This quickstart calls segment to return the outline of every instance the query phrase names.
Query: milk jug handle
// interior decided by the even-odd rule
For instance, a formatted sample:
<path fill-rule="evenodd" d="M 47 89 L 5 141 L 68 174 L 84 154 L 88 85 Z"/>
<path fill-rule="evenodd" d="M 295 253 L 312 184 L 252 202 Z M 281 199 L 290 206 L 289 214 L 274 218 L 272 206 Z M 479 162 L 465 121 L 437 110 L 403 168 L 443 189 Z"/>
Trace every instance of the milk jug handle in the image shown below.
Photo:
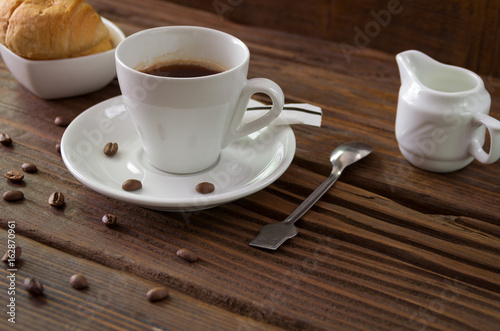
<path fill-rule="evenodd" d="M 471 142 L 469 146 L 469 153 L 477 160 L 482 163 L 486 164 L 490 164 L 496 162 L 500 157 L 500 121 L 490 116 L 483 113 L 479 113 L 474 115 L 472 119 L 472 125 L 479 127 L 483 124 L 489 132 L 490 140 L 490 148 L 489 153 L 486 153 L 483 148 L 478 139 L 474 138 Z"/>

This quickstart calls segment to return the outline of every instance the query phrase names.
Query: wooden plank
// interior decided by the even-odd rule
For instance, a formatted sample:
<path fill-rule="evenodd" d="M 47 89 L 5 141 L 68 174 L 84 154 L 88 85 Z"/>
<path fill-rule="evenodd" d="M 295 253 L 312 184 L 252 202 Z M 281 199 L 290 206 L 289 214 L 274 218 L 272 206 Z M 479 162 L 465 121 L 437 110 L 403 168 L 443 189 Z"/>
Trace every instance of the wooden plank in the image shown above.
<path fill-rule="evenodd" d="M 165 214 L 132 207 L 104 198 L 85 189 L 74 190 L 76 183 L 67 179 L 58 181 L 59 189 L 68 197 L 66 208 L 62 211 L 50 209 L 42 192 L 48 188 L 45 181 L 36 182 L 36 188 L 30 179 L 25 188 L 26 200 L 18 204 L 2 204 L 2 215 L 12 215 L 1 221 L 16 220 L 18 233 L 32 238 L 42 243 L 111 267 L 168 285 L 201 300 L 241 314 L 260 313 L 265 321 L 285 327 L 304 327 L 325 328 L 331 324 L 349 325 L 345 319 L 350 316 L 360 324 L 400 326 L 410 317 L 417 303 L 424 307 L 431 302 L 439 301 L 453 312 L 465 305 L 464 320 L 443 320 L 441 315 L 435 319 L 451 327 L 463 327 L 478 322 L 476 315 L 485 326 L 495 321 L 495 315 L 481 313 L 483 307 L 492 308 L 498 299 L 499 275 L 495 262 L 498 257 L 498 238 L 491 237 L 491 243 L 484 237 L 492 235 L 479 231 L 463 233 L 463 227 L 449 229 L 448 222 L 436 222 L 433 218 L 407 209 L 388 200 L 341 182 L 300 222 L 301 235 L 274 253 L 262 252 L 246 245 L 262 224 L 274 221 L 269 215 L 280 215 L 293 207 L 296 199 L 287 197 L 289 190 L 280 191 L 285 200 L 274 204 L 272 195 L 265 190 L 233 204 L 198 213 L 186 214 Z M 178 247 L 189 247 L 199 255 L 200 263 L 189 265 L 174 256 Z M 121 225 L 115 230 L 106 229 L 99 221 L 101 215 L 110 211 L 118 215 Z M 460 298 L 460 303 L 426 291 L 429 281 L 437 293 L 445 291 L 451 286 Z M 313 303 L 322 302 L 321 306 L 340 305 L 346 313 L 339 316 L 331 315 L 327 310 L 319 312 Z M 417 293 L 416 297 L 395 307 L 392 301 L 401 296 L 400 291 Z M 295 180 L 295 184 L 307 189 L 313 185 Z M 297 177 L 292 169 L 284 181 Z M 401 288 L 390 287 L 397 282 Z M 379 266 L 374 267 L 374 261 L 379 260 Z M 441 239 L 440 232 L 448 234 Z M 310 178 L 320 177 L 309 173 Z M 408 275 L 401 279 L 401 273 Z"/>
<path fill-rule="evenodd" d="M 221 20 L 225 19 L 247 25 L 283 31 L 340 43 L 340 47 L 346 51 L 346 59 L 350 58 L 352 52 L 357 53 L 369 48 L 393 54 L 409 49 L 418 49 L 443 62 L 465 67 L 486 75 L 500 75 L 500 66 L 497 60 L 500 54 L 500 4 L 493 0 L 468 1 L 458 0 L 444 0 L 428 2 L 407 0 L 329 1 L 325 0 L 301 1 L 268 1 L 262 0 L 246 1 L 238 0 L 234 1 L 222 0 L 209 1 L 195 0 L 171 0 L 179 4 L 203 10 L 217 15 Z"/>
<path fill-rule="evenodd" d="M 44 245 L 20 235 L 16 235 L 14 239 L 17 245 L 22 247 L 23 253 L 16 263 L 16 271 L 7 271 L 8 265 L 2 267 L 0 301 L 4 307 L 14 298 L 16 315 L 6 316 L 0 323 L 5 327 L 11 326 L 18 330 L 63 330 L 147 330 L 211 330 L 217 324 L 217 330 L 251 329 L 256 330 L 279 330 L 279 329 L 250 318 L 243 317 L 202 302 L 179 292 L 174 288 L 169 289 L 169 297 L 162 301 L 152 303 L 147 300 L 146 293 L 152 288 L 163 285 L 159 282 L 149 281 L 64 252 Z M 35 277 L 43 283 L 44 295 L 36 298 L 27 293 L 23 284 L 25 277 Z M 81 273 L 88 279 L 89 287 L 83 290 L 77 290 L 71 287 L 69 280 L 74 273 Z M 0 238 L 7 238 L 7 231 L 2 229 L 0 233 Z M 6 320 L 12 317 L 15 324 Z M 9 294 L 9 287 L 15 291 Z M 15 279 L 13 287 L 10 282 Z"/>

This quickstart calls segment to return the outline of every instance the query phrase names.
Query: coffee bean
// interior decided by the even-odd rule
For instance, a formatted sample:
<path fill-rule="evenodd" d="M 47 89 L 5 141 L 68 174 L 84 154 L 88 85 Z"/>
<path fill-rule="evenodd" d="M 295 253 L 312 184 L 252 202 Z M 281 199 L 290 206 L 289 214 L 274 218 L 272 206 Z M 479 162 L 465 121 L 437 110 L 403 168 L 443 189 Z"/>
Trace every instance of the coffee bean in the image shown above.
<path fill-rule="evenodd" d="M 142 188 L 142 184 L 141 181 L 134 179 L 129 179 L 122 183 L 122 189 L 126 191 L 133 191 Z"/>
<path fill-rule="evenodd" d="M 102 217 L 102 223 L 109 227 L 115 226 L 117 223 L 117 216 L 113 214 L 107 214 Z"/>
<path fill-rule="evenodd" d="M 60 192 L 55 192 L 51 194 L 48 201 L 51 206 L 56 207 L 62 207 L 65 203 L 64 199 L 64 195 Z"/>
<path fill-rule="evenodd" d="M 25 197 L 24 196 L 23 192 L 16 190 L 10 190 L 12 191 L 7 191 L 3 193 L 3 196 L 2 196 L 5 201 L 12 202 L 16 201 L 21 200 Z"/>
<path fill-rule="evenodd" d="M 4 176 L 6 178 L 10 181 L 15 182 L 20 182 L 24 179 L 24 175 L 20 172 L 15 170 L 10 170 L 12 171 L 8 171 Z"/>
<path fill-rule="evenodd" d="M 203 194 L 207 194 L 213 192 L 215 188 L 214 184 L 207 182 L 201 182 L 195 187 L 196 191 Z"/>
<path fill-rule="evenodd" d="M 10 136 L 7 134 L 2 132 L 1 134 L 0 132 L 0 144 L 7 146 L 11 145 L 12 144 L 12 140 Z"/>
<path fill-rule="evenodd" d="M 104 154 L 105 154 L 108 156 L 112 156 L 116 154 L 118 150 L 118 145 L 119 144 L 110 142 L 106 144 L 103 150 Z"/>
<path fill-rule="evenodd" d="M 9 256 L 9 252 L 11 254 L 13 253 L 9 251 L 6 252 L 2 258 L 3 263 L 4 262 L 8 262 L 9 259 L 13 259 L 16 260 L 21 256 L 22 250 L 21 246 L 16 246 L 14 250 L 14 256 L 10 255 Z"/>
<path fill-rule="evenodd" d="M 57 143 L 55 146 L 55 148 L 59 155 L 60 153 L 61 155 L 61 147 L 60 143 Z"/>
<path fill-rule="evenodd" d="M 71 122 L 72 121 L 68 118 L 64 116 L 57 116 L 54 121 L 54 124 L 64 127 L 69 125 Z"/>
<path fill-rule="evenodd" d="M 31 163 L 23 163 L 21 167 L 24 172 L 29 173 L 33 173 L 37 172 L 37 166 L 35 164 Z"/>
<path fill-rule="evenodd" d="M 81 274 L 78 273 L 73 275 L 70 278 L 70 283 L 72 287 L 79 290 L 87 288 L 89 286 L 88 283 L 87 279 Z"/>
<path fill-rule="evenodd" d="M 44 290 L 43 285 L 39 280 L 33 277 L 27 277 L 24 281 L 24 286 L 28 293 L 29 293 L 34 296 L 40 296 L 42 295 Z"/>
<path fill-rule="evenodd" d="M 176 255 L 178 256 L 189 262 L 195 262 L 197 261 L 197 257 L 191 250 L 184 248 L 177 250 Z"/>
<path fill-rule="evenodd" d="M 169 292 L 168 288 L 164 287 L 157 287 L 149 290 L 146 295 L 148 300 L 151 302 L 160 301 L 165 299 L 169 296 Z"/>

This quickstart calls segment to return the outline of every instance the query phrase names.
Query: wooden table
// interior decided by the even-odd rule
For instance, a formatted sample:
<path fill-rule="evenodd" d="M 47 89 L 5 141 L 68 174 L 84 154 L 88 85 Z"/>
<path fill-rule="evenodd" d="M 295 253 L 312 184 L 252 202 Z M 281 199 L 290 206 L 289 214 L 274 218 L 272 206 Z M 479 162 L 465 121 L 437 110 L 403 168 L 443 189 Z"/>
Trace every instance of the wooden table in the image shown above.
<path fill-rule="evenodd" d="M 1 249 L 7 249 L 8 224 L 15 224 L 15 242 L 24 249 L 15 273 L 15 294 L 9 294 L 10 279 L 7 265 L 2 268 L 0 296 L 1 316 L 0 329 L 10 328 L 7 304 L 15 297 L 15 330 L 269 330 L 278 329 L 325 330 L 498 330 L 500 319 L 500 162 L 488 166 L 475 162 L 462 170 L 447 174 L 430 173 L 411 166 L 400 153 L 393 133 L 400 76 L 393 55 L 367 48 L 353 55 L 349 64 L 337 43 L 232 23 L 215 14 L 160 1 L 98 0 L 89 1 L 100 14 L 117 23 L 127 35 L 145 28 L 166 25 L 200 25 L 227 31 L 247 43 L 251 52 L 250 77 L 267 77 L 277 82 L 284 91 L 287 102 L 305 102 L 321 107 L 324 112 L 322 128 L 293 125 L 297 147 L 291 167 L 275 182 L 259 192 L 215 208 L 196 212 L 158 212 L 125 203 L 94 192 L 71 176 L 55 148 L 65 129 L 54 124 L 55 116 L 64 115 L 73 118 L 95 104 L 121 94 L 116 80 L 100 91 L 84 96 L 48 101 L 36 97 L 19 85 L 0 61 L 0 131 L 12 136 L 13 146 L 0 146 L 0 171 L 18 170 L 24 161 L 37 164 L 39 171 L 26 175 L 21 185 L 0 180 L 0 190 L 22 189 L 26 199 L 15 203 L 0 201 Z M 298 222 L 299 234 L 275 251 L 262 250 L 247 245 L 262 225 L 282 220 L 322 182 L 330 172 L 329 153 L 334 147 L 349 140 L 371 143 L 375 152 L 346 171 L 332 189 Z M 485 80 L 492 96 L 491 114 L 500 119 L 500 77 L 485 75 Z M 46 295 L 35 299 L 27 293 L 22 284 L 31 275 L 43 281 Z M 169 299 L 151 304 L 144 295 L 150 288 L 163 285 L 170 289 Z M 77 272 L 87 276 L 89 289 L 78 292 L 69 285 L 69 277 Z M 66 206 L 59 210 L 48 205 L 48 196 L 58 190 L 66 196 Z M 194 264 L 175 256 L 179 248 L 190 248 L 200 259 Z M 117 215 L 119 225 L 113 229 L 103 225 L 100 218 L 108 212 Z"/>

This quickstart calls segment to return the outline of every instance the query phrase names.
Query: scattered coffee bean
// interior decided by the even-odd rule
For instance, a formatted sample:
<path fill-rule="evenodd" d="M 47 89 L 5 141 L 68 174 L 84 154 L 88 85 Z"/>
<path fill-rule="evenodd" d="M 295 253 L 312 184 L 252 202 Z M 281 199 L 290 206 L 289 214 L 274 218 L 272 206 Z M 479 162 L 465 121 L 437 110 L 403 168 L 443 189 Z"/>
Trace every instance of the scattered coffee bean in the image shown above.
<path fill-rule="evenodd" d="M 56 207 L 62 207 L 65 203 L 64 195 L 60 192 L 55 192 L 51 194 L 48 201 L 51 206 Z"/>
<path fill-rule="evenodd" d="M 33 173 L 37 172 L 37 166 L 35 164 L 31 163 L 23 163 L 21 167 L 24 172 L 29 173 Z"/>
<path fill-rule="evenodd" d="M 133 191 L 142 188 L 142 184 L 141 181 L 134 179 L 129 179 L 122 183 L 122 189 L 126 191 Z"/>
<path fill-rule="evenodd" d="M 110 142 L 106 144 L 103 150 L 104 154 L 105 154 L 108 156 L 112 156 L 116 154 L 118 150 L 118 145 L 119 144 Z"/>
<path fill-rule="evenodd" d="M 61 147 L 60 143 L 57 143 L 55 146 L 56 151 L 60 154 L 61 154 Z"/>
<path fill-rule="evenodd" d="M 11 145 L 12 144 L 12 140 L 10 136 L 8 134 L 4 133 L 0 133 L 0 144 L 7 146 Z"/>
<path fill-rule="evenodd" d="M 84 289 L 88 287 L 89 285 L 87 279 L 81 274 L 78 273 L 73 275 L 70 278 L 70 283 L 72 287 L 78 290 Z"/>
<path fill-rule="evenodd" d="M 109 227 L 115 226 L 117 223 L 117 216 L 113 214 L 107 214 L 102 217 L 102 223 Z"/>
<path fill-rule="evenodd" d="M 177 250 L 176 255 L 178 256 L 189 262 L 195 262 L 197 261 L 197 257 L 191 250 L 184 248 Z"/>
<path fill-rule="evenodd" d="M 72 121 L 68 118 L 64 116 L 57 116 L 54 121 L 54 124 L 64 127 L 69 125 L 71 122 Z"/>
<path fill-rule="evenodd" d="M 24 174 L 21 173 L 21 172 L 14 170 L 10 170 L 3 176 L 12 182 L 21 182 L 24 178 Z"/>
<path fill-rule="evenodd" d="M 11 250 L 8 250 L 4 255 L 2 258 L 3 263 L 4 262 L 8 262 L 9 259 L 18 261 L 16 260 L 21 256 L 22 250 L 21 246 L 16 246 L 13 253 L 12 252 Z"/>
<path fill-rule="evenodd" d="M 24 195 L 22 191 L 14 190 L 10 190 L 12 191 L 7 191 L 3 193 L 3 196 L 2 196 L 5 201 L 12 202 L 22 200 L 24 197 Z"/>
<path fill-rule="evenodd" d="M 200 183 L 195 187 L 196 191 L 202 194 L 207 194 L 213 192 L 215 188 L 214 184 L 207 182 L 204 182 Z"/>
<path fill-rule="evenodd" d="M 24 281 L 24 286 L 28 293 L 29 293 L 34 296 L 40 296 L 42 295 L 44 290 L 43 285 L 39 280 L 33 277 L 27 277 Z"/>
<path fill-rule="evenodd" d="M 151 302 L 160 301 L 165 299 L 169 296 L 169 292 L 168 288 L 164 287 L 157 287 L 149 290 L 146 295 L 148 300 Z"/>

